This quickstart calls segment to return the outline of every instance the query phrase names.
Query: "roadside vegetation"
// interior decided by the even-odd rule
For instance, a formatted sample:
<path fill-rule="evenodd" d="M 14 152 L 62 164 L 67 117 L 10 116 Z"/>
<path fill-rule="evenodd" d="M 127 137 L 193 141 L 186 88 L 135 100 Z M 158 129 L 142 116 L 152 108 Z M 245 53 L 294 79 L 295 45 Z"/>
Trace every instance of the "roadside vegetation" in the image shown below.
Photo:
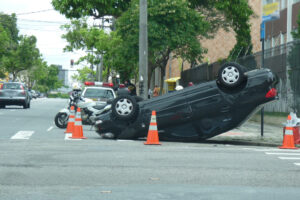
<path fill-rule="evenodd" d="M 11 81 L 21 81 L 25 83 L 30 88 L 43 93 L 47 94 L 51 90 L 59 88 L 62 86 L 62 82 L 58 80 L 58 70 L 57 66 L 53 65 L 49 65 L 43 60 L 38 48 L 37 49 L 36 44 L 37 40 L 35 36 L 20 35 L 17 26 L 17 19 L 15 14 L 9 15 L 0 12 L 0 79 L 7 79 L 10 74 L 11 78 Z"/>
<path fill-rule="evenodd" d="M 155 68 L 159 68 L 161 72 L 161 79 L 163 79 L 165 72 L 165 67 L 172 52 L 172 57 L 191 63 L 191 67 L 202 61 L 203 55 L 208 51 L 201 46 L 201 39 L 208 38 L 213 38 L 217 31 L 222 28 L 226 30 L 232 29 L 236 34 L 237 43 L 232 50 L 228 59 L 234 59 L 251 53 L 250 19 L 253 13 L 246 0 L 206 0 L 202 1 L 194 0 L 152 0 L 148 2 L 148 68 L 148 84 Z M 106 79 L 110 72 L 114 71 L 122 74 L 121 81 L 133 78 L 137 80 L 138 68 L 139 18 L 139 0 L 127 0 L 123 1 L 115 0 L 52 0 L 53 7 L 72 21 L 63 27 L 68 31 L 63 37 L 67 40 L 68 44 L 64 51 L 84 50 L 90 52 L 87 56 L 81 58 L 76 62 L 88 61 L 91 65 L 98 64 L 100 60 L 98 55 L 103 55 L 104 71 L 103 75 Z M 103 16 L 112 16 L 112 23 L 111 32 L 107 33 L 97 27 L 92 26 L 88 26 L 87 19 L 91 17 L 96 20 L 100 20 Z"/>

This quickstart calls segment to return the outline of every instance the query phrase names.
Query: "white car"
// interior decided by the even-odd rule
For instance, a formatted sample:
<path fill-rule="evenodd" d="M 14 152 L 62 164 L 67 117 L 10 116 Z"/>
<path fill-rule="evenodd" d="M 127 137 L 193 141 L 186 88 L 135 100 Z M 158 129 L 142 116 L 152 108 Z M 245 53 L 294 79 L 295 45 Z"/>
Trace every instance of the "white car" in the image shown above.
<path fill-rule="evenodd" d="M 115 91 L 112 88 L 111 84 L 99 82 L 85 82 L 85 87 L 81 95 L 84 98 L 88 98 L 98 102 L 105 102 L 105 103 L 109 100 L 115 99 L 116 97 Z"/>

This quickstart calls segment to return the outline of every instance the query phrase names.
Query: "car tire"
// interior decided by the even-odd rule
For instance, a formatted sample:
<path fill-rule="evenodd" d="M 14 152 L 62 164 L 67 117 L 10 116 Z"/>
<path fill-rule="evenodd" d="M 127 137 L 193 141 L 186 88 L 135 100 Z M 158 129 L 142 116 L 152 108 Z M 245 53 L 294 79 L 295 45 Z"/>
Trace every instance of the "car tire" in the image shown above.
<path fill-rule="evenodd" d="M 24 102 L 23 105 L 23 109 L 27 109 L 28 107 L 28 103 Z"/>
<path fill-rule="evenodd" d="M 218 73 L 218 82 L 223 86 L 227 88 L 234 88 L 240 85 L 245 79 L 245 74 L 244 76 L 245 70 L 245 68 L 237 63 L 231 62 L 227 63 L 224 63 L 226 64 L 222 65 Z"/>
<path fill-rule="evenodd" d="M 138 111 L 139 107 L 134 97 L 129 95 L 121 95 L 114 99 L 112 103 L 112 112 L 113 116 L 120 120 L 129 121 L 129 120 L 133 120 L 136 118 Z"/>
<path fill-rule="evenodd" d="M 57 113 L 57 115 L 55 117 L 54 122 L 55 120 L 55 125 L 59 128 L 63 129 L 67 128 L 68 121 L 68 117 L 66 113 Z"/>
<path fill-rule="evenodd" d="M 0 109 L 4 109 L 6 105 L 0 105 Z"/>

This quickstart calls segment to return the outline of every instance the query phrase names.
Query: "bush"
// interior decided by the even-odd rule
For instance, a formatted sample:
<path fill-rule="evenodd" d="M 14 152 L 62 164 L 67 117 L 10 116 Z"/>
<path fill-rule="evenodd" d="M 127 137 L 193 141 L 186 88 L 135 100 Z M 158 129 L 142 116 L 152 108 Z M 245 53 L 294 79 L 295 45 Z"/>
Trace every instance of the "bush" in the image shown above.
<path fill-rule="evenodd" d="M 48 93 L 48 98 L 64 98 L 68 99 L 69 98 L 69 94 L 61 93 L 50 93 L 49 95 Z"/>

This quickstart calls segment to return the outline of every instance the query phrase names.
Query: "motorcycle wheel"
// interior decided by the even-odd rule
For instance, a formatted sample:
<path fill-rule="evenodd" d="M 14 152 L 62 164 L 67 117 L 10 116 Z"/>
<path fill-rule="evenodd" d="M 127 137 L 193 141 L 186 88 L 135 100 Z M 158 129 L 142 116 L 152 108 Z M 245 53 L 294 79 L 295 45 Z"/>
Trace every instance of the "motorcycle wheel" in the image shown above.
<path fill-rule="evenodd" d="M 58 113 L 55 117 L 55 125 L 59 128 L 63 128 L 61 129 L 67 128 L 68 119 L 68 115 L 65 113 Z"/>

